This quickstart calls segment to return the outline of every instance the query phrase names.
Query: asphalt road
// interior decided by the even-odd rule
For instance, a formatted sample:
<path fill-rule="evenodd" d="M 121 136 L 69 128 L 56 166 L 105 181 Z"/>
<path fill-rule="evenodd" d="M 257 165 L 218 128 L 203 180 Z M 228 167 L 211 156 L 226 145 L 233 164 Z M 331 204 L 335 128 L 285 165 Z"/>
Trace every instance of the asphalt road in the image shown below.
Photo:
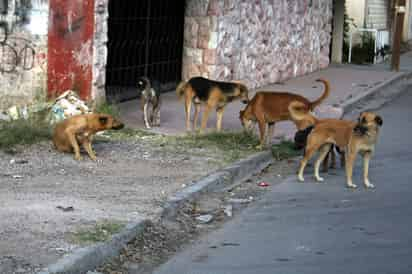
<path fill-rule="evenodd" d="M 303 184 L 298 182 L 295 176 L 288 178 L 280 184 L 274 185 L 262 199 L 216 231 L 204 237 L 192 246 L 187 248 L 155 271 L 156 274 L 289 274 L 323 273 L 362 274 L 366 273 L 377 274 L 412 273 L 412 181 L 412 137 L 412 91 L 377 111 L 383 118 L 383 126 L 376 152 L 371 162 L 370 178 L 376 189 L 367 191 L 363 186 L 361 179 L 362 171 L 359 158 L 354 173 L 354 182 L 360 187 L 355 190 L 345 189 L 345 178 L 343 170 L 333 171 L 326 175 L 324 183 L 316 183 L 312 177 L 313 171 L 312 167 L 307 167 L 305 176 L 306 180 Z"/>

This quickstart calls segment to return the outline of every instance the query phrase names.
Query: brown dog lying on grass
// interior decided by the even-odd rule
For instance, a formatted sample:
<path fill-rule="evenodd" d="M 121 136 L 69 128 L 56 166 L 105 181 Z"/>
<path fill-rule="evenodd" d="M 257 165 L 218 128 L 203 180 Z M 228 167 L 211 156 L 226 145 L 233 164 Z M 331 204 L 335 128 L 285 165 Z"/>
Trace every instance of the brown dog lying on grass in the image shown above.
<path fill-rule="evenodd" d="M 239 118 L 244 128 L 248 130 L 252 128 L 253 122 L 257 121 L 258 123 L 260 134 L 260 144 L 258 148 L 262 148 L 266 145 L 267 137 L 272 138 L 275 123 L 279 121 L 290 120 L 294 121 L 299 130 L 306 128 L 306 126 L 301 125 L 299 121 L 295 122 L 291 117 L 288 108 L 289 104 L 294 101 L 301 102 L 306 111 L 312 111 L 315 107 L 319 105 L 329 96 L 330 90 L 330 86 L 328 81 L 323 79 L 319 79 L 315 81 L 324 83 L 325 88 L 323 94 L 316 100 L 312 102 L 306 98 L 297 94 L 294 94 L 286 92 L 257 92 L 256 94 L 248 104 L 244 110 L 240 111 Z M 267 124 L 269 128 L 267 135 L 266 128 Z"/>
<path fill-rule="evenodd" d="M 323 178 L 319 176 L 319 166 L 329 152 L 333 145 L 345 150 L 345 164 L 347 180 L 347 187 L 354 188 L 358 187 L 352 181 L 353 166 L 358 153 L 363 156 L 364 171 L 363 174 L 364 184 L 366 188 L 372 188 L 375 186 L 369 182 L 369 161 L 374 151 L 377 140 L 379 134 L 379 130 L 383 123 L 382 118 L 374 113 L 370 112 L 364 112 L 360 114 L 357 121 L 352 121 L 332 119 L 318 119 L 309 113 L 301 112 L 297 110 L 299 105 L 302 106 L 300 102 L 293 102 L 290 106 L 291 114 L 294 119 L 304 121 L 312 121 L 314 128 L 308 136 L 306 144 L 304 156 L 301 162 L 298 174 L 298 179 L 303 182 L 304 181 L 303 174 L 305 166 L 311 157 L 319 150 L 319 156 L 315 163 L 315 177 L 317 181 L 323 181 Z"/>
<path fill-rule="evenodd" d="M 82 146 L 92 160 L 96 160 L 96 156 L 91 145 L 93 137 L 97 132 L 112 129 L 118 130 L 124 127 L 122 123 L 118 121 L 110 115 L 104 114 L 85 114 L 83 115 L 79 115 L 73 116 L 62 121 L 57 124 L 54 130 L 52 139 L 55 147 L 58 151 L 65 152 L 74 152 L 76 160 L 81 160 L 79 143 Z"/>

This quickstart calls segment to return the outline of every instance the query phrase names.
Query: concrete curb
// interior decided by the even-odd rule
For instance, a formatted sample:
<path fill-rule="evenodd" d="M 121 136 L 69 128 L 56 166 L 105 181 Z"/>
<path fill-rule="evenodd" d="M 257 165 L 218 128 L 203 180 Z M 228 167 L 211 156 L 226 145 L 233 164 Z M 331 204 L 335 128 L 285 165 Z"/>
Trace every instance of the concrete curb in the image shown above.
<path fill-rule="evenodd" d="M 353 97 L 339 106 L 343 108 L 343 115 L 355 110 L 359 106 L 366 103 L 373 98 L 379 98 L 378 102 L 369 109 L 375 109 L 386 103 L 399 95 L 404 91 L 406 86 L 412 84 L 412 72 L 402 72 L 404 73 L 397 74 L 393 76 L 388 80 L 370 89 L 365 92 Z"/>
<path fill-rule="evenodd" d="M 56 263 L 49 266 L 37 274 L 64 274 L 74 274 L 85 273 L 90 270 L 94 269 L 105 262 L 105 261 L 118 255 L 124 246 L 140 233 L 142 233 L 145 227 L 149 221 L 145 220 L 140 220 L 140 221 L 128 224 L 120 233 L 113 235 L 110 241 L 93 245 L 88 247 L 78 249 L 57 261 Z"/>
<path fill-rule="evenodd" d="M 254 174 L 258 173 L 273 162 L 272 151 L 265 151 L 253 155 L 247 158 L 241 160 L 229 166 L 204 177 L 199 180 L 191 186 L 173 195 L 165 204 L 162 214 L 162 218 L 172 220 L 176 215 L 179 208 L 183 203 L 192 201 L 199 197 L 200 194 L 208 192 L 217 192 L 234 186 L 249 178 Z"/>
<path fill-rule="evenodd" d="M 221 191 L 231 188 L 249 178 L 254 174 L 259 172 L 265 168 L 273 162 L 273 157 L 271 151 L 265 151 L 253 155 L 215 172 L 200 179 L 190 186 L 175 194 L 166 202 L 161 215 L 162 218 L 171 220 L 176 217 L 179 207 L 185 203 L 193 201 L 203 193 Z M 57 261 L 55 264 L 50 265 L 43 271 L 37 274 L 74 274 L 85 273 L 103 264 L 105 261 L 118 255 L 123 247 L 134 238 L 141 234 L 150 220 L 142 220 L 128 225 L 119 233 L 114 235 L 110 241 L 79 249 Z M 382 97 L 382 104 L 392 99 L 404 91 L 406 85 L 412 84 L 412 72 L 406 72 L 404 73 L 395 75 L 385 82 L 358 95 L 352 98 L 339 106 L 343 108 L 344 115 L 354 110 L 360 105 L 374 97 Z"/>

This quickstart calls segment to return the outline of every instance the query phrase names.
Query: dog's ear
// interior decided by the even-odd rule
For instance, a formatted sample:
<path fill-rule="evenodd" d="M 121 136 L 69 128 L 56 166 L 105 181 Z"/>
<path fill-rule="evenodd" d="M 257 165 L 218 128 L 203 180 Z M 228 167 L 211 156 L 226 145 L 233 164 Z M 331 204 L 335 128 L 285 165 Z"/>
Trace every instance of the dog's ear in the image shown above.
<path fill-rule="evenodd" d="M 99 121 L 101 125 L 106 125 L 108 122 L 108 117 L 102 116 L 100 118 L 99 116 Z"/>
<path fill-rule="evenodd" d="M 380 116 L 376 116 L 375 118 L 375 122 L 379 125 L 377 126 L 382 126 L 383 122 L 382 118 Z"/>

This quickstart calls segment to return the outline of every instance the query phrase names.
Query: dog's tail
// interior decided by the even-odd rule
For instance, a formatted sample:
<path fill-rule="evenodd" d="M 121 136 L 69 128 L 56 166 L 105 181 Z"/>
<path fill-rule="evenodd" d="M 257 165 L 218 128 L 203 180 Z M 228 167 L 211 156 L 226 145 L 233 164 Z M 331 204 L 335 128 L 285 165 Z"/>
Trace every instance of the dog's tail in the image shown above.
<path fill-rule="evenodd" d="M 304 120 L 306 117 L 309 110 L 308 109 L 307 105 L 299 101 L 293 101 L 289 104 L 288 109 L 290 114 L 293 120 L 298 120 L 296 121 Z"/>
<path fill-rule="evenodd" d="M 312 110 L 319 105 L 329 96 L 330 92 L 330 86 L 329 81 L 328 81 L 324 79 L 318 79 L 315 81 L 320 82 L 322 82 L 323 83 L 325 87 L 324 86 L 324 91 L 322 95 L 316 100 L 310 103 L 310 110 Z"/>
<path fill-rule="evenodd" d="M 307 105 L 299 101 L 293 101 L 288 105 L 288 110 L 293 121 L 298 129 L 298 130 L 302 130 L 305 129 L 310 126 L 315 125 L 318 121 L 318 120 L 314 115 L 310 113 L 310 110 Z"/>
<path fill-rule="evenodd" d="M 187 86 L 188 82 L 184 81 L 182 81 L 177 85 L 176 89 L 176 93 L 179 99 L 183 99 L 182 98 L 185 92 L 185 90 Z"/>

